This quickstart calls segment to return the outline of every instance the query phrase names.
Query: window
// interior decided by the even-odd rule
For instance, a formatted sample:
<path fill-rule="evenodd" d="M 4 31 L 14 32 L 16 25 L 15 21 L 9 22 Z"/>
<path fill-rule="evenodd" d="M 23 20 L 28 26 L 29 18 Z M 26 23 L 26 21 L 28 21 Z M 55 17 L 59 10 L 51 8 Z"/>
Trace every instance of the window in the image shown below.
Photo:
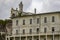
<path fill-rule="evenodd" d="M 39 18 L 37 18 L 37 24 L 39 24 Z"/>
<path fill-rule="evenodd" d="M 25 29 L 23 29 L 23 34 L 25 34 Z"/>
<path fill-rule="evenodd" d="M 16 34 L 18 34 L 18 30 L 16 30 Z"/>
<path fill-rule="evenodd" d="M 43 39 L 46 40 L 46 38 Z"/>
<path fill-rule="evenodd" d="M 16 20 L 16 25 L 18 25 L 18 20 Z"/>
<path fill-rule="evenodd" d="M 30 34 L 32 34 L 32 29 L 30 29 Z"/>
<path fill-rule="evenodd" d="M 12 14 L 12 17 L 15 17 L 15 14 Z"/>
<path fill-rule="evenodd" d="M 39 28 L 37 28 L 37 35 L 39 32 Z"/>
<path fill-rule="evenodd" d="M 53 28 L 52 26 L 52 32 L 56 31 L 55 30 L 54 26 Z"/>
<path fill-rule="evenodd" d="M 52 39 L 53 40 L 53 36 Z"/>
<path fill-rule="evenodd" d="M 32 24 L 32 19 L 30 19 L 30 24 Z"/>
<path fill-rule="evenodd" d="M 47 23 L 47 17 L 44 17 L 44 23 Z"/>
<path fill-rule="evenodd" d="M 38 38 L 37 40 L 39 40 Z"/>
<path fill-rule="evenodd" d="M 28 39 L 31 40 L 33 39 Z"/>
<path fill-rule="evenodd" d="M 52 16 L 52 22 L 55 22 L 55 18 L 56 17 Z"/>
<path fill-rule="evenodd" d="M 44 33 L 48 32 L 47 31 L 47 28 L 44 28 Z"/>
<path fill-rule="evenodd" d="M 25 20 L 23 20 L 23 25 L 25 25 Z"/>
<path fill-rule="evenodd" d="M 7 40 L 9 40 L 8 37 Z"/>

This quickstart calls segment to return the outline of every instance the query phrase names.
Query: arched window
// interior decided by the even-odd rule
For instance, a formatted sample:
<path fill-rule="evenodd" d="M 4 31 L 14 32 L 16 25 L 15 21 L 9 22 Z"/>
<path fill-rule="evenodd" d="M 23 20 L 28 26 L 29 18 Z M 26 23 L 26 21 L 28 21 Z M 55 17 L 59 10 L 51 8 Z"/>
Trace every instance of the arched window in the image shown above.
<path fill-rule="evenodd" d="M 55 30 L 54 26 L 53 28 L 52 26 L 52 32 L 56 31 Z"/>
<path fill-rule="evenodd" d="M 47 32 L 47 28 L 45 27 L 44 29 L 44 33 L 46 33 Z"/>
<path fill-rule="evenodd" d="M 25 29 L 23 29 L 23 34 L 25 34 Z"/>
<path fill-rule="evenodd" d="M 12 17 L 15 17 L 15 14 L 12 14 Z"/>

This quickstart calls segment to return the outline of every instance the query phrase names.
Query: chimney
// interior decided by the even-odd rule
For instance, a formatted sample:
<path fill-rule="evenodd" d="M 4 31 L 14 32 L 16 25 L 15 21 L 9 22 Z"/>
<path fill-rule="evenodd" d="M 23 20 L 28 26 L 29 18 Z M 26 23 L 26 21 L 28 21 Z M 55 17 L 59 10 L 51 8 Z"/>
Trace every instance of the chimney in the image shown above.
<path fill-rule="evenodd" d="M 34 12 L 36 15 L 36 9 L 35 7 Z"/>
<path fill-rule="evenodd" d="M 18 10 L 18 8 L 15 9 Z"/>

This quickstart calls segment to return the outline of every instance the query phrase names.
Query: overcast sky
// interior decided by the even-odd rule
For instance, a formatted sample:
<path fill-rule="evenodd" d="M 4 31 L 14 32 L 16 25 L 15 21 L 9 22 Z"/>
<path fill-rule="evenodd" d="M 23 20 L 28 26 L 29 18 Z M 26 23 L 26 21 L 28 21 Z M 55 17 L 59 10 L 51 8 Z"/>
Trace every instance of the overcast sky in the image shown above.
<path fill-rule="evenodd" d="M 34 12 L 34 8 L 38 9 L 37 10 L 37 13 L 44 12 L 56 11 L 60 11 L 60 0 L 0 0 L 0 19 L 6 19 L 10 17 L 10 10 L 13 6 L 14 10 L 16 8 L 18 8 L 18 4 L 22 1 L 24 6 L 24 11 L 29 12 Z"/>

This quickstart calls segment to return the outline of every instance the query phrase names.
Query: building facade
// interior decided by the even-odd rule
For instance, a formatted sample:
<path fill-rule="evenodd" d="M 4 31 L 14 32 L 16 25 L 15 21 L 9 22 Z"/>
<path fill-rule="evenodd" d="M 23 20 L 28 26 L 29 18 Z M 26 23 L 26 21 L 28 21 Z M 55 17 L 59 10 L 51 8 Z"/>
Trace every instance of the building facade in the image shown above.
<path fill-rule="evenodd" d="M 10 20 L 7 20 L 6 27 L 6 35 L 11 35 L 12 33 L 12 20 L 8 19 Z"/>
<path fill-rule="evenodd" d="M 14 10 L 12 7 L 11 11 L 11 15 L 12 25 L 12 34 L 11 35 L 7 35 L 6 38 L 6 40 L 60 40 L 60 12 L 54 12 L 42 13 L 36 14 L 36 10 L 35 8 L 35 13 L 23 12 L 23 5 L 22 1 L 19 5 L 19 11 L 18 9 Z"/>

